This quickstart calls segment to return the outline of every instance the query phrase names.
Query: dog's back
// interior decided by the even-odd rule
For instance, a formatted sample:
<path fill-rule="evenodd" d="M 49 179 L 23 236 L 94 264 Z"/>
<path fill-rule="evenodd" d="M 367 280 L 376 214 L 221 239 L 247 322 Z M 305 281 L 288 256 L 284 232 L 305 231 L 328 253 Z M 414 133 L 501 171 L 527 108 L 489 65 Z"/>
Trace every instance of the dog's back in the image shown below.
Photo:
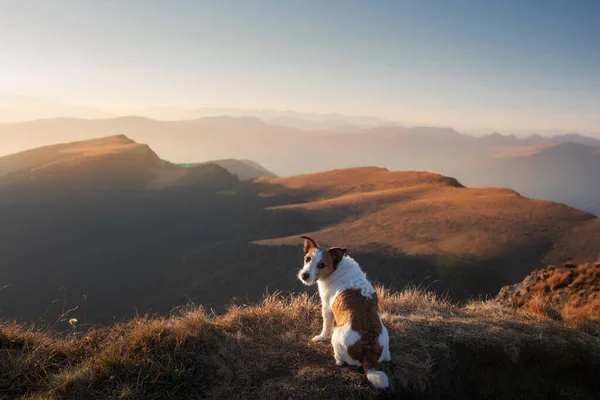
<path fill-rule="evenodd" d="M 353 365 L 362 365 L 368 379 L 376 387 L 383 388 L 388 386 L 388 377 L 378 369 L 379 362 L 388 359 L 389 348 L 384 355 L 384 348 L 388 342 L 388 335 L 381 321 L 378 311 L 378 300 L 375 292 L 368 296 L 363 295 L 360 289 L 345 289 L 334 298 L 332 306 L 336 327 L 332 339 L 333 346 L 341 361 Z"/>

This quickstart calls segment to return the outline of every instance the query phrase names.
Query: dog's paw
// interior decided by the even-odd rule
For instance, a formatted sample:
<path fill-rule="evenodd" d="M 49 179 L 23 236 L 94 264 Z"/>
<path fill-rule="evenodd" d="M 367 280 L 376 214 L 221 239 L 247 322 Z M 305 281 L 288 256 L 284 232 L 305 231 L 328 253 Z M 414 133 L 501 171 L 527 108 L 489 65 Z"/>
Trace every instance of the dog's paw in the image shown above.
<path fill-rule="evenodd" d="M 314 336 L 311 340 L 313 342 L 323 342 L 328 340 L 329 338 L 327 336 L 323 335 L 319 334 L 321 335 Z"/>
<path fill-rule="evenodd" d="M 342 360 L 336 360 L 335 365 L 339 367 L 340 367 L 344 365 L 344 361 Z"/>

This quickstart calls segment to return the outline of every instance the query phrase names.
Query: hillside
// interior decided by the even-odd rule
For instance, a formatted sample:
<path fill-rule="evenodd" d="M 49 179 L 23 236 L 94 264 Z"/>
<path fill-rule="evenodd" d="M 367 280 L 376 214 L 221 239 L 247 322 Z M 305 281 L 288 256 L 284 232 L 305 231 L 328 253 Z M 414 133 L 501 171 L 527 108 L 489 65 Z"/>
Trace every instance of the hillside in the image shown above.
<path fill-rule="evenodd" d="M 194 306 L 169 318 L 140 318 L 106 328 L 84 332 L 75 324 L 63 337 L 9 323 L 0 323 L 0 395 L 5 398 L 40 399 L 174 398 L 181 399 L 209 398 L 214 399 L 349 399 L 400 398 L 411 399 L 518 398 L 537 399 L 560 398 L 599 398 L 600 387 L 596 372 L 600 369 L 600 338 L 547 318 L 505 308 L 494 302 L 475 302 L 459 308 L 429 293 L 414 290 L 392 293 L 380 290 L 382 317 L 389 330 L 392 362 L 380 366 L 390 377 L 391 389 L 378 393 L 369 385 L 359 368 L 335 366 L 330 345 L 310 342 L 310 337 L 320 329 L 320 306 L 315 298 L 305 294 L 284 299 L 273 294 L 256 306 L 231 306 L 226 314 L 216 316 Z"/>
<path fill-rule="evenodd" d="M 189 119 L 174 121 L 161 121 L 138 117 L 124 117 L 101 120 L 59 118 L 0 125 L 0 155 L 55 143 L 89 139 L 121 133 L 138 142 L 147 144 L 163 158 L 176 163 L 234 159 L 254 161 L 280 176 L 290 176 L 334 169 L 375 165 L 393 170 L 407 170 L 428 171 L 454 177 L 468 187 L 508 187 L 525 196 L 564 203 L 600 215 L 600 185 L 598 180 L 600 140 L 572 133 L 550 137 L 532 135 L 523 138 L 497 133 L 481 137 L 465 135 L 450 128 L 394 126 L 378 120 L 359 119 L 349 124 L 333 124 L 327 129 L 327 121 L 320 118 L 315 119 L 318 123 L 308 130 L 306 124 L 296 125 L 302 129 L 280 126 L 281 118 L 261 114 L 261 119 L 245 116 L 234 110 L 213 110 L 238 117 L 215 116 L 192 119 L 210 114 L 196 113 L 192 111 L 182 116 Z M 581 151 L 570 151 L 578 145 Z M 292 112 L 288 117 L 296 119 Z"/>
<path fill-rule="evenodd" d="M 177 165 L 160 159 L 147 145 L 137 143 L 123 135 L 118 135 L 98 139 L 94 139 L 50 146 L 34 149 L 0 158 L 0 189 L 31 187 L 40 188 L 40 186 L 65 189 L 76 187 L 97 188 L 102 185 L 118 185 L 130 188 L 145 188 L 162 189 L 173 186 L 185 186 L 201 184 L 225 188 L 238 182 L 234 174 L 244 180 L 260 176 L 275 176 L 253 161 L 225 160 L 195 164 Z"/>
<path fill-rule="evenodd" d="M 589 252 L 594 259 L 600 245 L 600 226 L 597 219 L 587 213 L 558 204 L 529 199 L 507 189 L 466 189 L 454 179 L 423 172 L 392 172 L 379 168 L 359 168 L 286 178 L 262 178 L 258 180 L 267 192 L 270 187 L 278 193 L 293 192 L 301 198 L 299 202 L 272 208 L 279 215 L 294 215 L 298 218 L 317 219 L 323 222 L 316 229 L 301 233 L 332 244 L 342 244 L 352 249 L 371 249 L 386 254 L 401 254 L 427 263 L 432 276 L 444 280 L 445 286 L 455 296 L 477 293 L 491 293 L 498 282 L 520 281 L 529 267 L 525 266 L 528 260 L 535 264 L 576 260 L 582 262 L 590 259 Z M 259 241 L 260 244 L 270 245 L 293 244 L 297 242 L 297 234 L 289 237 Z M 573 237 L 578 230 L 590 230 L 586 241 Z M 384 275 L 383 282 L 394 281 L 394 275 Z M 399 261 L 396 268 L 386 272 L 392 274 L 404 266 Z"/>
<path fill-rule="evenodd" d="M 148 149 L 149 163 L 158 163 L 159 160 L 157 156 L 149 150 L 147 146 L 136 143 L 125 136 L 121 135 L 73 143 L 61 144 L 26 151 L 0 158 L 0 177 L 13 173 L 32 170 L 41 170 L 56 167 L 76 167 L 88 159 L 100 158 L 120 153 L 145 153 Z"/>
<path fill-rule="evenodd" d="M 294 293 L 306 290 L 295 277 L 302 256 L 298 236 L 309 233 L 325 243 L 345 245 L 375 281 L 398 291 L 408 284 L 421 285 L 460 301 L 476 296 L 495 296 L 502 286 L 518 282 L 535 268 L 567 261 L 586 262 L 598 258 L 600 220 L 587 213 L 558 204 L 525 198 L 508 189 L 468 189 L 455 179 L 425 172 L 395 172 L 380 168 L 355 168 L 284 178 L 264 178 L 243 182 L 219 165 L 177 165 L 162 160 L 148 147 L 119 136 L 111 138 L 39 149 L 0 160 L 7 173 L 0 178 L 2 193 L 0 200 L 0 287 L 8 285 L 0 294 L 0 317 L 53 320 L 65 309 L 75 308 L 73 316 L 90 324 L 107 324 L 151 310 L 163 315 L 191 299 L 219 311 L 234 297 L 244 302 L 258 300 L 267 286 Z M 42 180 L 38 171 L 51 171 L 50 178 Z M 114 154 L 127 163 L 115 164 Z"/>
<path fill-rule="evenodd" d="M 544 269 L 534 271 L 525 278 L 522 282 L 502 288 L 497 297 L 498 301 L 512 307 L 524 309 L 546 315 L 553 318 L 564 320 L 584 320 L 589 324 L 589 320 L 595 321 L 595 325 L 589 325 L 588 329 L 593 329 L 600 334 L 600 260 L 599 262 L 576 265 L 569 262 L 561 267 L 549 266 Z"/>
<path fill-rule="evenodd" d="M 138 144 L 124 136 L 114 136 L 100 139 L 50 146 L 32 150 L 0 158 L 0 188 L 15 187 L 54 187 L 66 185 L 71 186 L 95 186 L 104 184 L 119 185 L 130 187 L 143 186 L 152 180 L 154 171 L 162 166 L 161 159 L 146 145 Z"/>
<path fill-rule="evenodd" d="M 248 160 L 225 159 L 223 160 L 212 160 L 205 163 L 195 164 L 193 165 L 214 164 L 219 165 L 231 173 L 237 176 L 240 180 L 245 181 L 265 176 L 268 177 L 277 177 L 274 173 L 266 169 L 254 161 Z"/>

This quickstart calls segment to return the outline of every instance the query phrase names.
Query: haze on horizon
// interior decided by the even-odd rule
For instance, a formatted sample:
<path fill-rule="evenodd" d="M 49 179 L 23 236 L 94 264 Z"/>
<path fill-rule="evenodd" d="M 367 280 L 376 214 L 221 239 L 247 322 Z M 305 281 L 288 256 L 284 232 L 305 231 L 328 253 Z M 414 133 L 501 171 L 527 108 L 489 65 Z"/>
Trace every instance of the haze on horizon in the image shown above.
<path fill-rule="evenodd" d="M 76 105 L 79 112 L 92 116 L 143 115 L 152 107 L 172 107 L 176 110 L 202 107 L 293 110 L 354 115 L 372 115 L 408 124 L 452 126 L 462 130 L 498 130 L 502 131 L 555 130 L 600 133 L 600 54 L 598 50 L 600 2 L 584 1 L 475 2 L 463 0 L 435 4 L 415 1 L 286 1 L 150 1 L 142 3 L 111 1 L 44 1 L 0 0 L 0 34 L 4 39 L 0 44 L 0 121 L 10 120 L 12 94 L 35 105 L 18 119 L 35 119 L 53 107 L 61 112 L 61 104 Z"/>

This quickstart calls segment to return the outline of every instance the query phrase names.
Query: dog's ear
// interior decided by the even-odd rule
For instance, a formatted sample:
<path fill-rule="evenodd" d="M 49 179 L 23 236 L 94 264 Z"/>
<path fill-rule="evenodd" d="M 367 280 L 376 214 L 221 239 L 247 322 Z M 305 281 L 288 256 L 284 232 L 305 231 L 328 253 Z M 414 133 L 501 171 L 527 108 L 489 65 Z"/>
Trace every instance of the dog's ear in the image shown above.
<path fill-rule="evenodd" d="M 347 250 L 344 248 L 337 247 L 333 247 L 329 249 L 333 262 L 335 269 L 346 253 L 347 255 Z"/>
<path fill-rule="evenodd" d="M 318 245 L 312 238 L 305 236 L 301 236 L 302 239 L 304 239 L 304 253 L 307 254 L 313 249 L 318 247 Z"/>

